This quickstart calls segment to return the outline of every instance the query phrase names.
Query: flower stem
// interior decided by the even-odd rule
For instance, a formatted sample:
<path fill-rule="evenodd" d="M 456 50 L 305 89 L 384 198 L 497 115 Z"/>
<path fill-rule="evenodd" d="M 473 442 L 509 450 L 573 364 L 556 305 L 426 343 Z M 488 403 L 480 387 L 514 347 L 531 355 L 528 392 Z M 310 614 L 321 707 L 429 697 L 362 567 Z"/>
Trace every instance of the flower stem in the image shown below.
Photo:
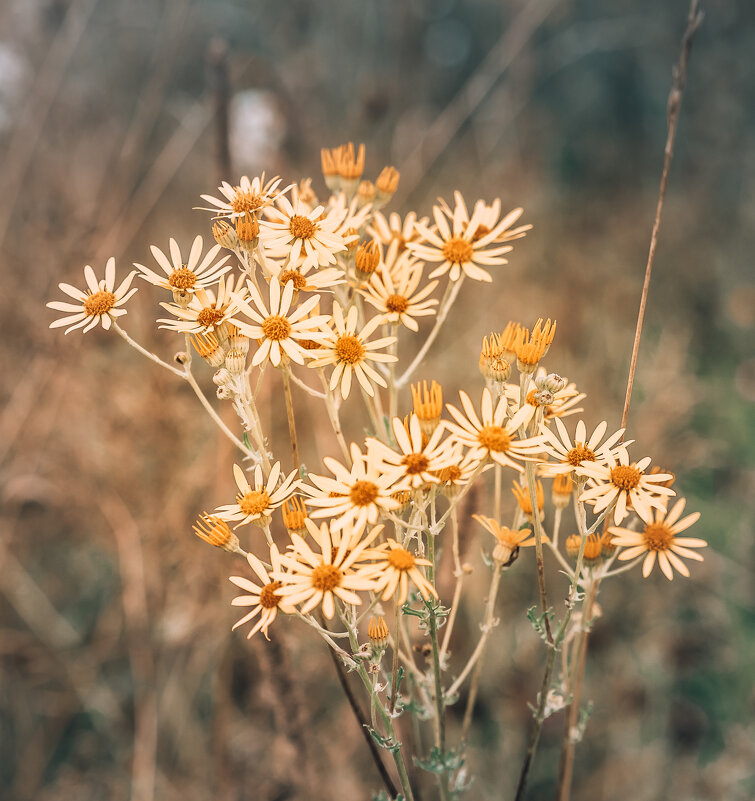
<path fill-rule="evenodd" d="M 299 469 L 300 463 L 296 430 L 290 378 L 290 366 L 287 364 L 282 366 L 282 372 L 288 424 L 292 450 L 292 454 L 295 468 Z"/>
<path fill-rule="evenodd" d="M 454 282 L 449 281 L 439 307 L 435 324 L 420 350 L 412 362 L 401 376 L 396 380 L 395 385 L 397 389 L 403 387 L 410 379 L 416 369 L 425 357 L 431 346 L 437 337 L 450 309 L 452 306 L 458 294 L 464 279 L 463 272 L 458 281 Z"/>

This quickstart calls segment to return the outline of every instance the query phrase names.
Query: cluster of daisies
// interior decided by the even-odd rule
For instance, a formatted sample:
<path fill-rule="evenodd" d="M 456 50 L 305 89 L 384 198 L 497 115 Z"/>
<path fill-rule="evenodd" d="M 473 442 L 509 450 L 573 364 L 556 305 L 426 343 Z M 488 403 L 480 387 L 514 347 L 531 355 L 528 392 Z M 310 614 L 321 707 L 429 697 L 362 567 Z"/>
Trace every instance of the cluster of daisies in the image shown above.
<path fill-rule="evenodd" d="M 544 500 L 541 478 L 553 480 L 553 505 L 563 510 L 573 499 L 609 521 L 602 535 L 567 537 L 566 552 L 583 554 L 587 571 L 605 560 L 642 560 L 645 577 L 656 563 L 670 580 L 674 570 L 689 575 L 681 558 L 698 559 L 703 540 L 679 536 L 699 515 L 683 516 L 683 498 L 668 509 L 673 475 L 650 469 L 650 458 L 631 461 L 623 429 L 610 434 L 604 421 L 591 434 L 581 420 L 571 435 L 562 419 L 578 413 L 584 393 L 541 365 L 555 337 L 556 323 L 539 320 L 530 328 L 514 322 L 483 339 L 478 366 L 485 381 L 478 406 L 463 390 L 444 420 L 442 391 L 438 383 L 412 385 L 413 414 L 391 419 L 384 429 L 344 450 L 344 460 L 322 459 L 328 475 L 310 472 L 304 480 L 262 454 L 250 473 L 237 464 L 234 471 L 238 492 L 235 501 L 199 518 L 193 530 L 207 542 L 245 555 L 256 579 L 231 578 L 246 593 L 232 602 L 250 609 L 236 625 L 254 621 L 250 634 L 267 631 L 279 611 L 307 615 L 318 608 L 331 619 L 340 604 L 358 606 L 361 592 L 399 604 L 436 595 L 420 531 L 429 532 L 426 507 L 442 493 L 453 505 L 477 477 L 493 466 L 512 469 L 520 478 L 511 487 L 519 509 L 511 528 L 481 514 L 475 517 L 495 538 L 493 558 L 502 567 L 512 562 L 520 547 L 535 544 L 528 524 L 540 522 Z M 108 260 L 103 280 L 87 265 L 84 290 L 60 283 L 69 300 L 47 304 L 65 315 L 50 325 L 70 330 L 112 327 L 134 345 L 119 325 L 135 275 L 167 293 L 159 326 L 184 335 L 202 359 L 214 368 L 219 397 L 254 403 L 249 376 L 270 366 L 289 372 L 297 365 L 321 371 L 326 400 L 347 400 L 356 381 L 365 396 L 379 402 L 381 388 L 398 392 L 390 383 L 399 332 L 419 332 L 421 318 L 436 316 L 440 325 L 456 293 L 446 291 L 441 301 L 433 297 L 442 278 L 457 290 L 463 279 L 491 282 L 490 268 L 504 264 L 512 242 L 526 235 L 530 225 L 517 225 L 523 209 L 503 213 L 500 201 L 478 202 L 470 210 L 459 193 L 435 206 L 431 218 L 380 212 L 396 191 L 400 175 L 389 166 L 374 181 L 363 180 L 365 148 L 348 145 L 322 151 L 322 166 L 329 197 L 321 203 L 309 180 L 283 187 L 281 178 L 243 177 L 236 186 L 223 182 L 217 196 L 201 195 L 212 218 L 213 247 L 197 236 L 187 251 L 171 238 L 166 252 L 152 245 L 150 265 L 139 264 L 117 285 L 114 259 Z M 269 551 L 263 559 L 242 549 L 234 530 L 251 523 L 267 535 Z M 270 521 L 279 508 L 290 539 L 282 552 L 273 540 Z M 533 491 L 521 479 L 528 461 L 536 465 L 539 478 Z M 387 522 L 395 526 L 396 540 L 383 533 Z M 508 382 L 515 366 L 520 381 Z"/>
<path fill-rule="evenodd" d="M 428 498 L 441 493 L 453 503 L 462 489 L 495 463 L 523 474 L 526 461 L 535 461 L 540 477 L 553 479 L 553 502 L 563 509 L 573 494 L 596 514 L 609 510 L 612 523 L 601 538 L 591 534 L 583 548 L 588 571 L 620 547 L 619 558 L 625 560 L 644 556 L 643 572 L 647 577 L 657 558 L 661 570 L 672 579 L 672 567 L 689 576 L 681 557 L 701 559 L 693 549 L 705 546 L 702 540 L 676 536 L 697 520 L 697 513 L 681 518 L 685 500 L 681 499 L 667 512 L 673 474 L 649 471 L 650 458 L 631 463 L 622 429 L 607 436 L 607 424 L 602 422 L 589 434 L 583 421 L 577 422 L 573 437 L 561 418 L 573 414 L 573 396 L 561 378 L 539 374 L 535 382 L 551 387 L 540 398 L 538 390 L 522 405 L 509 401 L 513 386 L 496 399 L 488 388 L 482 390 L 479 407 L 462 390 L 459 407 L 447 403 L 448 419 L 443 419 L 442 390 L 437 383 L 413 386 L 414 412 L 406 418 L 392 419 L 392 445 L 367 436 L 362 447 L 352 442 L 349 465 L 328 456 L 322 461 L 330 475 L 310 472 L 306 480 L 297 480 L 295 471 L 283 478 L 277 462 L 266 479 L 260 466 L 255 467 L 253 485 L 239 466 L 234 467 L 238 492 L 235 502 L 204 516 L 204 527 L 194 529 L 206 541 L 242 553 L 231 525 L 254 524 L 267 533 L 271 557 L 266 564 L 250 553 L 246 556 L 260 584 L 238 576 L 230 579 L 249 594 L 236 598 L 233 604 L 253 607 L 236 625 L 259 617 L 249 634 L 266 630 L 278 612 L 306 614 L 318 606 L 328 619 L 335 613 L 337 599 L 345 604 L 360 605 L 359 591 L 404 604 L 412 588 L 421 599 L 437 594 L 427 575 L 430 563 L 422 557 L 422 540 L 406 526 L 412 508 L 426 508 Z M 492 558 L 504 567 L 512 562 L 520 547 L 535 545 L 526 521 L 542 515 L 544 495 L 540 481 L 537 494 L 538 511 L 534 513 L 527 487 L 515 481 L 512 489 L 521 513 L 512 529 L 489 517 L 474 516 L 496 539 Z M 279 506 L 291 540 L 282 556 L 269 533 L 273 513 Z M 404 534 L 401 543 L 384 535 L 384 523 L 394 523 Z M 643 529 L 618 527 L 632 511 L 636 512 Z M 566 551 L 576 557 L 580 538 L 576 534 L 566 540 Z"/>

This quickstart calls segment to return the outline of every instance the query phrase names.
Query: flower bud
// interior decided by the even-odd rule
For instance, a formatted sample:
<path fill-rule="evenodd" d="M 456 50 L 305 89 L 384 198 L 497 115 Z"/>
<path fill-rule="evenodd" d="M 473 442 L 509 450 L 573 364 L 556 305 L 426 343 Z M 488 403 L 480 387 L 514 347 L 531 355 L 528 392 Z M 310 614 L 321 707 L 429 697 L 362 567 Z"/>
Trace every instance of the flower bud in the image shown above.
<path fill-rule="evenodd" d="M 197 522 L 193 527 L 195 534 L 206 542 L 216 547 L 221 548 L 230 552 L 240 552 L 239 540 L 236 535 L 231 530 L 227 522 L 218 517 L 204 513 L 198 518 Z"/>
<path fill-rule="evenodd" d="M 381 255 L 379 244 L 374 239 L 369 242 L 362 243 L 357 250 L 355 258 L 355 264 L 358 274 L 364 279 L 368 279 L 375 271 L 378 267 L 380 263 Z"/>
<path fill-rule="evenodd" d="M 389 635 L 389 630 L 382 616 L 377 618 L 371 617 L 368 628 L 368 635 L 371 647 L 376 651 L 381 651 L 385 649 L 388 643 Z"/>
<path fill-rule="evenodd" d="M 224 220 L 218 220 L 213 224 L 212 229 L 213 236 L 216 242 L 227 249 L 234 250 L 238 244 L 238 238 L 234 229 L 231 224 Z"/>

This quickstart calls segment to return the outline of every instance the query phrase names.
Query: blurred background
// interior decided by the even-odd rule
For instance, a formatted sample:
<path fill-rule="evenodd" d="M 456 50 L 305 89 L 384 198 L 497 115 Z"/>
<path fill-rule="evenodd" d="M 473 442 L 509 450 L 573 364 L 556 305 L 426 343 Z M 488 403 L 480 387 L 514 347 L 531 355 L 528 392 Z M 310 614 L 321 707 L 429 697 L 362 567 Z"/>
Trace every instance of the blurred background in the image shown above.
<path fill-rule="evenodd" d="M 380 783 L 322 646 L 297 623 L 276 624 L 272 645 L 234 632 L 229 576 L 244 567 L 193 537 L 191 524 L 199 512 L 229 501 L 233 455 L 186 387 L 98 328 L 86 336 L 47 330 L 59 280 L 79 285 L 84 263 L 101 273 L 107 256 L 115 255 L 123 275 L 134 261 L 149 263 L 149 245 L 210 235 L 208 214 L 191 209 L 221 181 L 264 170 L 290 181 L 310 176 L 320 193 L 319 148 L 351 140 L 367 143 L 367 178 L 389 163 L 402 172 L 392 209 L 429 214 L 435 197 L 501 198 L 505 208 L 521 205 L 534 229 L 495 273 L 494 289 L 469 282 L 419 376 L 441 380 L 449 401 L 461 386 L 478 393 L 477 356 L 482 335 L 514 318 L 531 325 L 538 316 L 557 318 L 558 334 L 547 364 L 586 391 L 585 420 L 618 426 L 666 135 L 666 101 L 687 13 L 687 0 L 510 0 L 406 0 L 392 2 L 331 0 L 1 0 L 0 5 L 0 320 L 0 796 L 9 799 L 218 799 L 370 798 Z M 693 46 L 629 422 L 635 450 L 678 474 L 677 489 L 703 517 L 694 532 L 711 543 L 689 580 L 630 572 L 604 586 L 590 648 L 584 696 L 594 707 L 576 757 L 574 797 L 583 800 L 755 798 L 755 695 L 754 471 L 755 179 L 755 6 L 733 0 L 704 2 L 706 17 Z M 532 560 L 521 558 L 507 574 L 499 603 L 500 623 L 488 654 L 467 763 L 477 778 L 469 799 L 510 798 L 521 762 L 544 654 L 523 613 L 537 598 Z M 142 282 L 123 325 L 168 360 L 182 344 L 155 326 L 158 294 Z M 528 797 L 552 799 L 563 723 L 559 714 L 547 721 Z M 309 399 L 296 395 L 304 450 L 311 464 L 332 447 Z M 274 441 L 287 437 L 277 378 L 263 389 L 263 413 Z M 480 533 L 465 523 L 465 557 L 484 584 Z M 479 631 L 473 614 L 458 628 L 457 652 L 467 651 Z M 490 511 L 482 489 L 464 511 Z M 550 583 L 556 600 L 564 579 L 553 569 Z M 449 591 L 450 563 L 438 580 Z"/>

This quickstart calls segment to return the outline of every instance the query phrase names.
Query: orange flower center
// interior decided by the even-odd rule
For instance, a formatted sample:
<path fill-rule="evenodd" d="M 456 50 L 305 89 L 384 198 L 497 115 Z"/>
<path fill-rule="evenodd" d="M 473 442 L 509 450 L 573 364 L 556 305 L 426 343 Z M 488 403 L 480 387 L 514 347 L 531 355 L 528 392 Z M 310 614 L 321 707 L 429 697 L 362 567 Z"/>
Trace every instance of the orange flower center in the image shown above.
<path fill-rule="evenodd" d="M 106 314 L 114 307 L 116 300 L 115 294 L 111 292 L 102 290 L 88 296 L 84 301 L 84 307 L 85 311 L 88 316 L 100 316 Z"/>
<path fill-rule="evenodd" d="M 222 320 L 224 313 L 220 310 L 214 307 L 206 307 L 201 310 L 197 316 L 197 322 L 201 325 L 208 328 L 214 326 Z"/>
<path fill-rule="evenodd" d="M 356 506 L 366 506 L 371 504 L 378 498 L 379 492 L 378 486 L 371 481 L 357 481 L 351 488 L 349 495 L 351 502 Z"/>
<path fill-rule="evenodd" d="M 339 337 L 335 345 L 335 353 L 338 360 L 351 365 L 355 364 L 363 360 L 366 350 L 361 340 L 353 334 L 347 334 Z"/>
<path fill-rule="evenodd" d="M 465 238 L 458 236 L 454 236 L 443 245 L 442 252 L 444 257 L 450 262 L 460 264 L 471 261 L 474 252 L 471 244 Z"/>
<path fill-rule="evenodd" d="M 289 230 L 296 239 L 310 239 L 315 233 L 317 229 L 316 225 L 311 220 L 304 216 L 300 215 L 295 215 L 290 218 Z"/>
<path fill-rule="evenodd" d="M 511 438 L 502 427 L 493 425 L 483 427 L 478 434 L 478 440 L 482 446 L 493 452 L 506 452 L 510 447 L 512 442 Z"/>
<path fill-rule="evenodd" d="M 406 473 L 410 475 L 415 475 L 426 471 L 429 466 L 429 459 L 422 453 L 413 453 L 407 455 L 402 459 L 402 463 L 406 468 Z"/>
<path fill-rule="evenodd" d="M 408 300 L 403 296 L 395 294 L 388 297 L 385 302 L 386 308 L 389 312 L 402 313 L 406 311 L 409 305 Z"/>
<path fill-rule="evenodd" d="M 269 609 L 276 608 L 281 602 L 281 597 L 275 594 L 275 590 L 279 589 L 282 585 L 282 582 L 278 581 L 274 581 L 262 587 L 259 597 L 259 604 L 265 609 Z"/>
<path fill-rule="evenodd" d="M 169 285 L 175 289 L 183 291 L 193 288 L 197 280 L 196 275 L 185 267 L 173 271 L 169 278 Z"/>
<path fill-rule="evenodd" d="M 566 461 L 573 467 L 579 466 L 582 461 L 597 461 L 593 451 L 585 446 L 584 443 L 575 443 L 575 447 L 568 451 L 566 455 Z"/>
<path fill-rule="evenodd" d="M 611 482 L 617 487 L 623 491 L 630 491 L 638 486 L 641 478 L 641 473 L 635 466 L 618 465 L 611 470 L 610 475 Z"/>
<path fill-rule="evenodd" d="M 268 339 L 274 341 L 278 341 L 286 339 L 291 334 L 292 327 L 287 319 L 279 315 L 273 315 L 264 320 L 261 326 L 264 336 Z"/>
<path fill-rule="evenodd" d="M 342 571 L 334 565 L 328 564 L 321 564 L 312 571 L 312 586 L 316 589 L 325 592 L 330 591 L 340 585 L 343 575 Z"/>
<path fill-rule="evenodd" d="M 263 198 L 259 195 L 248 191 L 244 192 L 237 187 L 235 196 L 231 203 L 234 213 L 254 212 L 263 206 Z"/>
<path fill-rule="evenodd" d="M 435 474 L 441 481 L 446 482 L 455 481 L 462 477 L 462 471 L 457 465 L 452 465 L 435 472 Z"/>
<path fill-rule="evenodd" d="M 390 551 L 388 555 L 388 562 L 393 568 L 399 571 L 407 571 L 415 566 L 415 558 L 410 552 L 403 548 L 395 548 Z"/>
<path fill-rule="evenodd" d="M 269 494 L 265 491 L 248 490 L 243 496 L 239 495 L 238 500 L 239 506 L 242 512 L 246 515 L 259 515 L 269 508 L 270 504 Z"/>
<path fill-rule="evenodd" d="M 675 536 L 668 526 L 662 523 L 654 523 L 646 526 L 643 534 L 648 550 L 659 551 L 664 551 L 668 550 L 672 544 Z"/>
<path fill-rule="evenodd" d="M 286 270 L 279 275 L 279 283 L 284 286 L 287 282 L 292 281 L 296 290 L 302 290 L 307 284 L 307 280 L 298 270 Z"/>

